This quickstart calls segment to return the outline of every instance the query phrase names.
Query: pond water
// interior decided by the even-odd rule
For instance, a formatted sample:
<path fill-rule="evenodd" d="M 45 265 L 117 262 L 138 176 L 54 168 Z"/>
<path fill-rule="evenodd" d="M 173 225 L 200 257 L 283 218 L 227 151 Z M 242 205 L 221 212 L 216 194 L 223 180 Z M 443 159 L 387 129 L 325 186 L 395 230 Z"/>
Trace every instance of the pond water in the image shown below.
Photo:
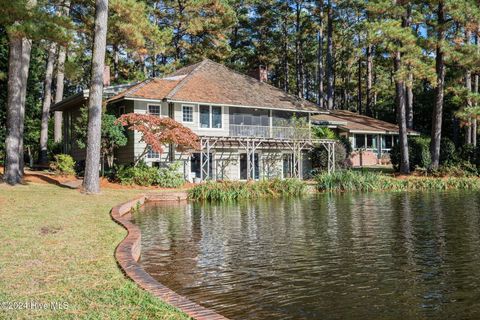
<path fill-rule="evenodd" d="M 149 204 L 134 218 L 142 230 L 142 266 L 155 278 L 175 291 L 232 319 L 471 319 L 480 317 L 480 193 L 468 192 L 446 192 L 442 193 L 388 193 L 321 195 L 297 199 L 279 199 L 231 204 L 201 204 L 197 203 L 162 205 Z"/>

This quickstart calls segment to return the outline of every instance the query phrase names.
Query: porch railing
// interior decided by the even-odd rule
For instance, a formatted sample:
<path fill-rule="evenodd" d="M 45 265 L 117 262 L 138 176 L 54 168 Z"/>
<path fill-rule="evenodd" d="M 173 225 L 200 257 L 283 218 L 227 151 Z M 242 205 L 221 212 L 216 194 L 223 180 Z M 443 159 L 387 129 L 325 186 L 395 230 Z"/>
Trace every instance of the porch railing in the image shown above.
<path fill-rule="evenodd" d="M 288 139 L 306 139 L 310 138 L 311 134 L 310 128 L 302 128 L 270 126 L 243 125 L 234 125 L 230 124 L 229 128 L 230 136 L 239 137 L 260 137 L 265 138 Z"/>

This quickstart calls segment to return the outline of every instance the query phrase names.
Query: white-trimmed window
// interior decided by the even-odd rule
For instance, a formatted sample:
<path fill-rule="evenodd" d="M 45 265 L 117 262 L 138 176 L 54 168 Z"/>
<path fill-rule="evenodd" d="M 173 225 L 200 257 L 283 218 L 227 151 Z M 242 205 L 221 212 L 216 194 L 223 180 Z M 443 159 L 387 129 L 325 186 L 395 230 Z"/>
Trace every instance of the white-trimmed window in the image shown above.
<path fill-rule="evenodd" d="M 160 116 L 161 112 L 161 106 L 159 105 L 148 105 L 148 114 L 159 116 Z"/>
<path fill-rule="evenodd" d="M 183 105 L 182 108 L 182 121 L 184 122 L 193 123 L 193 106 L 189 105 Z"/>
<path fill-rule="evenodd" d="M 221 129 L 223 125 L 222 122 L 222 107 L 220 106 L 201 105 L 199 106 L 200 122 L 200 127 L 203 128 L 210 128 Z"/>
<path fill-rule="evenodd" d="M 160 157 L 160 154 L 157 152 L 153 151 L 151 147 L 148 148 L 147 158 L 152 159 L 156 159 Z"/>

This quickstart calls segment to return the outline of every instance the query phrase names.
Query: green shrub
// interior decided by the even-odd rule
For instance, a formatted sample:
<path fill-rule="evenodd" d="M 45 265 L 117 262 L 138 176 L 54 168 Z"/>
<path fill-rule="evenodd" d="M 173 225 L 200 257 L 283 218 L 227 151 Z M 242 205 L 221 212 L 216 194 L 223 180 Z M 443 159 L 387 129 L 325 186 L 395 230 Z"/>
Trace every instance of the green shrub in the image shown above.
<path fill-rule="evenodd" d="M 251 181 L 247 182 L 233 181 L 228 181 L 216 182 L 210 181 L 197 185 L 189 190 L 189 198 L 193 200 L 224 201 L 230 201 L 242 199 L 254 199 L 262 197 L 294 196 L 303 194 L 306 189 L 306 183 L 297 179 L 287 179 L 283 180 L 279 179 L 273 179 L 271 180 L 263 180 L 256 182 Z"/>
<path fill-rule="evenodd" d="M 437 177 L 470 177 L 478 175 L 478 171 L 477 167 L 473 163 L 466 161 L 462 161 L 456 164 L 444 165 L 446 164 L 440 166 L 439 169 L 434 172 L 431 172 L 430 175 Z"/>
<path fill-rule="evenodd" d="M 346 170 L 342 170 L 331 173 L 322 173 L 315 177 L 317 184 L 318 191 L 373 191 L 393 188 L 391 185 L 394 181 L 389 179 L 388 177 L 374 172 Z"/>
<path fill-rule="evenodd" d="M 153 186 L 158 180 L 159 176 L 159 172 L 158 168 L 150 167 L 143 163 L 138 164 L 140 165 L 134 166 L 130 166 L 126 167 L 120 166 L 117 171 L 116 176 L 120 183 L 126 185 Z"/>
<path fill-rule="evenodd" d="M 55 173 L 63 175 L 74 175 L 75 173 L 75 162 L 71 156 L 66 154 L 59 154 L 54 156 L 55 161 L 51 163 L 50 167 Z"/>
<path fill-rule="evenodd" d="M 476 162 L 476 147 L 472 144 L 465 144 L 460 148 L 459 153 L 460 159 L 467 162 L 474 163 Z"/>
<path fill-rule="evenodd" d="M 366 192 L 375 191 L 399 191 L 422 190 L 472 189 L 476 190 L 480 189 L 480 180 L 476 177 L 454 177 L 446 178 L 424 177 L 412 177 L 404 179 L 399 179 L 391 176 L 370 172 L 346 170 L 329 173 L 322 173 L 316 177 L 318 191 L 336 192 L 353 191 L 362 191 Z"/>
<path fill-rule="evenodd" d="M 394 170 L 398 172 L 400 169 L 400 148 L 398 143 L 393 146 L 392 147 L 390 151 L 390 159 Z M 409 159 L 410 157 L 410 145 L 409 147 Z"/>
<path fill-rule="evenodd" d="M 156 184 L 161 187 L 170 188 L 177 188 L 182 186 L 185 182 L 183 175 L 179 170 L 181 165 L 181 162 L 176 162 L 165 168 L 158 169 L 158 177 L 155 183 Z"/>
<path fill-rule="evenodd" d="M 409 162 L 411 172 L 417 168 L 427 168 L 431 165 L 430 146 L 430 138 L 424 137 L 409 137 L 408 140 Z M 400 145 L 397 143 L 391 150 L 390 156 L 392 164 L 395 170 L 395 171 L 399 171 L 400 163 Z"/>
<path fill-rule="evenodd" d="M 453 165 L 457 163 L 459 161 L 455 144 L 450 139 L 446 138 L 442 138 L 441 140 L 440 147 L 440 164 L 447 165 Z"/>
<path fill-rule="evenodd" d="M 310 158 L 312 161 L 312 167 L 317 171 L 322 171 L 328 169 L 328 152 L 324 146 L 316 146 L 309 154 Z M 347 152 L 345 146 L 340 142 L 335 142 L 335 164 L 336 168 L 344 168 L 346 164 Z"/>
<path fill-rule="evenodd" d="M 312 130 L 317 139 L 327 139 L 336 140 L 337 138 L 336 134 L 335 133 L 332 129 L 326 127 L 318 126 L 314 126 L 313 125 Z"/>
<path fill-rule="evenodd" d="M 338 140 L 339 140 L 340 144 L 341 142 L 345 148 L 346 153 L 346 157 L 349 157 L 353 149 L 352 145 L 348 137 L 346 136 L 340 136 Z"/>
<path fill-rule="evenodd" d="M 49 140 L 48 143 L 48 150 L 50 155 L 51 156 L 49 157 L 54 159 L 55 155 L 62 154 L 63 148 L 63 143 L 61 142 L 54 142 L 53 140 Z"/>
<path fill-rule="evenodd" d="M 120 166 L 116 171 L 116 177 L 120 182 L 121 184 L 128 185 L 151 186 L 155 185 L 167 188 L 176 188 L 181 186 L 185 183 L 182 173 L 178 172 L 181 163 L 176 163 L 164 168 L 148 167 L 145 163 L 140 163 L 136 166 L 127 166 L 129 167 Z"/>
<path fill-rule="evenodd" d="M 428 137 L 409 137 L 408 141 L 409 145 L 409 156 L 410 168 L 412 171 L 418 169 L 428 169 L 431 163 L 430 144 L 431 139 Z M 440 164 L 445 165 L 449 167 L 458 165 L 460 160 L 454 143 L 449 138 L 442 138 L 440 149 Z M 397 171 L 399 170 L 400 156 L 400 149 L 398 143 L 391 149 L 391 159 L 393 167 Z"/>
<path fill-rule="evenodd" d="M 409 155 L 410 159 L 410 165 L 411 169 L 415 169 L 416 167 L 425 168 L 429 168 L 431 164 L 430 143 L 430 138 L 420 137 L 414 137 L 410 139 L 409 144 L 411 155 Z"/>

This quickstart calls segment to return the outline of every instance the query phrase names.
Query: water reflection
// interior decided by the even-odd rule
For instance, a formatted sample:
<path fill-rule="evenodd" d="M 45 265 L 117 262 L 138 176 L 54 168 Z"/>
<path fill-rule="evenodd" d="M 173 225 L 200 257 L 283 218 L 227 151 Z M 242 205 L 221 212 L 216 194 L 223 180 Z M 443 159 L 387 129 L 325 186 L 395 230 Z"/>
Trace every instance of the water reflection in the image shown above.
<path fill-rule="evenodd" d="M 210 204 L 192 204 L 161 206 L 150 205 L 135 218 L 142 230 L 142 265 L 153 276 L 176 291 L 233 319 L 365 319 L 474 318 L 480 314 L 480 281 L 479 226 L 480 218 L 478 193 L 400 193 L 323 195 L 301 199 L 265 200 L 248 203 L 214 205 Z"/>

